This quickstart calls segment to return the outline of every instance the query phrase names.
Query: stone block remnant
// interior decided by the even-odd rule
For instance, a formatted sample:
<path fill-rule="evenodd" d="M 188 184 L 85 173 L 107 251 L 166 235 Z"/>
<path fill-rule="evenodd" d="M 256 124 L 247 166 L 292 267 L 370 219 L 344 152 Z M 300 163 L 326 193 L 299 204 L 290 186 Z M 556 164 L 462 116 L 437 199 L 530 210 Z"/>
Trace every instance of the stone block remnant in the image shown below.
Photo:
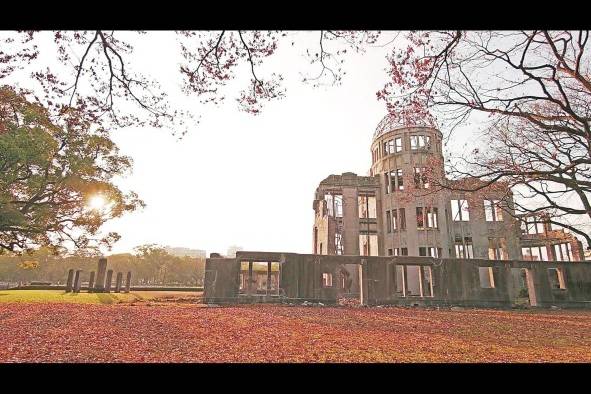
<path fill-rule="evenodd" d="M 120 293 L 121 289 L 122 281 L 122 272 L 118 272 L 116 278 L 116 286 L 115 291 L 116 293 Z"/>
<path fill-rule="evenodd" d="M 88 286 L 88 292 L 92 292 L 94 284 L 95 274 L 95 273 L 93 270 L 90 274 L 90 276 Z"/>
<path fill-rule="evenodd" d="M 110 293 L 112 284 L 112 280 L 113 270 L 108 270 L 106 276 L 106 278 L 104 292 L 109 293 Z"/>
<path fill-rule="evenodd" d="M 238 251 L 235 258 L 206 258 L 204 289 L 204 302 L 216 304 L 227 303 L 296 303 L 331 304 L 340 303 L 341 299 L 354 299 L 361 305 L 392 305 L 412 307 L 489 307 L 509 308 L 522 305 L 543 308 L 591 308 L 591 262 L 464 259 L 453 259 L 412 256 L 382 256 L 322 255 L 249 251 Z M 355 271 L 359 274 L 358 288 L 348 286 L 346 273 Z"/>
<path fill-rule="evenodd" d="M 129 293 L 130 292 L 131 278 L 131 273 L 132 272 L 128 271 L 126 279 L 125 292 L 125 293 Z"/>
<path fill-rule="evenodd" d="M 95 286 L 94 288 L 96 292 L 103 292 L 105 288 L 105 276 L 107 265 L 107 259 L 105 258 L 100 258 L 98 262 L 98 266 Z"/>
<path fill-rule="evenodd" d="M 80 292 L 81 280 L 81 270 L 76 270 L 74 278 L 73 291 L 74 293 L 78 293 Z"/>
<path fill-rule="evenodd" d="M 74 270 L 72 269 L 71 268 L 68 272 L 68 276 L 67 279 L 65 292 L 68 293 L 72 291 L 72 287 L 74 274 Z"/>

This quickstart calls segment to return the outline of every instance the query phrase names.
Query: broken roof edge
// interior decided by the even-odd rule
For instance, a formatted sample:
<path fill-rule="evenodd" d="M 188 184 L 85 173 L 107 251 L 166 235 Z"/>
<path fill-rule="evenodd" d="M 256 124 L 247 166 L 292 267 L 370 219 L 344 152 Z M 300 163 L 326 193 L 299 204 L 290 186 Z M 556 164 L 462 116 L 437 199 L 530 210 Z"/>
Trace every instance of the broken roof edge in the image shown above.
<path fill-rule="evenodd" d="M 374 176 L 368 176 L 358 175 L 352 172 L 345 172 L 340 175 L 332 174 L 327 177 L 320 182 L 318 186 L 374 186 L 379 187 L 379 180 Z"/>

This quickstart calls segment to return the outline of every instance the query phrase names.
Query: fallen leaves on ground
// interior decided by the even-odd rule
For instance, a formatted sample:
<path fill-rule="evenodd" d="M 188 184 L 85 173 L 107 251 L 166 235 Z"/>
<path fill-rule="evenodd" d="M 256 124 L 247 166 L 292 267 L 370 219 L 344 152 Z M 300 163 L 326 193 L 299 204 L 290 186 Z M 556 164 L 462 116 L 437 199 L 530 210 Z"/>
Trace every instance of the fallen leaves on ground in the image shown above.
<path fill-rule="evenodd" d="M 5 303 L 0 306 L 0 362 L 591 362 L 591 311 L 565 311 L 433 310 L 413 308 L 353 308 L 256 305 L 210 308 L 192 304 L 128 304 L 110 305 L 30 303 Z"/>

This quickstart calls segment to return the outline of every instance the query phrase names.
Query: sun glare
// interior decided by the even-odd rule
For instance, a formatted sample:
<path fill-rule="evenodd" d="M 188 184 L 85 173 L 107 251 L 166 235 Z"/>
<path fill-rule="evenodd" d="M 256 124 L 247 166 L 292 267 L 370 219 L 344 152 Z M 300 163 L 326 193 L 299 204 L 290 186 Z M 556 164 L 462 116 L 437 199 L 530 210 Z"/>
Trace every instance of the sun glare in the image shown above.
<path fill-rule="evenodd" d="M 105 198 L 99 195 L 96 195 L 91 198 L 89 202 L 89 207 L 90 209 L 99 210 L 105 207 L 106 203 Z"/>

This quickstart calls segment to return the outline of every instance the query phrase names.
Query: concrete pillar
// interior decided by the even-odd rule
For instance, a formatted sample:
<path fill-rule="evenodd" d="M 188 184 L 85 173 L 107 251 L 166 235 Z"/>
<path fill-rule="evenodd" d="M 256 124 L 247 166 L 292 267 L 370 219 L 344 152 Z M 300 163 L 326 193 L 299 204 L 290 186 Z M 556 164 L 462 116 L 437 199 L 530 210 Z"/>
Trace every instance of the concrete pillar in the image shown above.
<path fill-rule="evenodd" d="M 94 284 L 95 275 L 95 271 L 92 271 L 90 274 L 90 276 L 88 286 L 88 291 L 89 293 L 92 292 Z"/>
<path fill-rule="evenodd" d="M 108 270 L 106 275 L 106 279 L 104 288 L 104 292 L 109 293 L 110 293 L 112 282 L 112 280 L 113 270 Z"/>
<path fill-rule="evenodd" d="M 120 293 L 122 282 L 122 272 L 118 272 L 116 276 L 116 286 L 115 291 L 116 293 Z"/>
<path fill-rule="evenodd" d="M 81 280 L 81 270 L 76 270 L 74 278 L 73 292 L 75 293 L 79 293 L 80 292 Z"/>
<path fill-rule="evenodd" d="M 360 264 L 358 265 L 359 285 L 359 300 L 361 305 L 366 305 L 367 303 L 366 295 L 367 291 L 367 283 L 364 279 L 365 275 L 364 269 L 366 265 L 366 260 L 362 259 Z"/>
<path fill-rule="evenodd" d="M 267 293 L 270 293 L 271 289 L 271 284 L 272 268 L 272 262 L 268 262 L 267 265 Z"/>
<path fill-rule="evenodd" d="M 94 288 L 96 292 L 103 292 L 105 287 L 105 276 L 107 264 L 107 259 L 105 258 L 100 258 L 98 262 L 98 267 L 96 281 L 95 286 Z"/>
<path fill-rule="evenodd" d="M 71 268 L 68 272 L 68 274 L 65 292 L 67 293 L 72 291 L 73 278 L 74 274 L 74 270 L 72 269 Z"/>
<path fill-rule="evenodd" d="M 248 284 L 247 293 L 249 296 L 252 295 L 254 286 L 253 285 L 253 277 L 254 279 L 253 272 L 253 262 L 251 261 L 249 261 L 248 276 Z"/>
<path fill-rule="evenodd" d="M 127 274 L 126 281 L 125 289 L 125 293 L 129 293 L 130 292 L 131 278 L 131 273 L 130 270 Z"/>

